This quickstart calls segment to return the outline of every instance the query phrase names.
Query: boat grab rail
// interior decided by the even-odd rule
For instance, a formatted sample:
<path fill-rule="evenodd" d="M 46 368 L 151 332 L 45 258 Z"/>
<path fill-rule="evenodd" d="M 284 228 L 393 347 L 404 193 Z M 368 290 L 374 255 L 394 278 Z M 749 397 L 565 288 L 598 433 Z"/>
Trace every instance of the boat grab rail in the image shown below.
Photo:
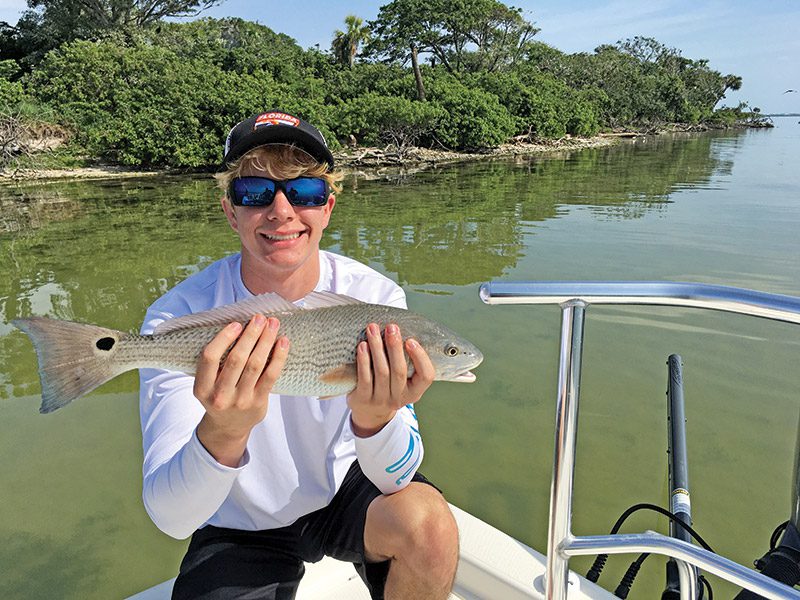
<path fill-rule="evenodd" d="M 681 282 L 665 282 L 585 281 L 501 282 L 495 281 L 480 285 L 480 298 L 487 304 L 560 304 L 573 300 L 579 300 L 585 304 L 642 305 L 653 305 L 700 308 L 737 313 L 800 324 L 800 298 L 726 286 Z"/>
<path fill-rule="evenodd" d="M 800 599 L 800 592 L 753 570 L 699 547 L 655 532 L 607 536 L 574 536 L 571 531 L 572 503 L 584 319 L 586 307 L 593 304 L 620 305 L 651 305 L 698 308 L 735 313 L 800 324 L 800 298 L 726 286 L 681 282 L 604 282 L 600 281 L 582 282 L 555 281 L 541 282 L 511 282 L 495 281 L 480 285 L 480 298 L 486 304 L 558 304 L 562 311 L 562 318 L 555 431 L 554 465 L 551 485 L 545 592 L 547 600 L 566 600 L 568 585 L 568 563 L 570 556 L 586 554 L 644 552 L 659 553 L 676 559 L 681 567 L 681 599 L 695 599 L 694 585 L 686 575 L 687 565 L 703 569 L 737 585 L 770 599 Z"/>

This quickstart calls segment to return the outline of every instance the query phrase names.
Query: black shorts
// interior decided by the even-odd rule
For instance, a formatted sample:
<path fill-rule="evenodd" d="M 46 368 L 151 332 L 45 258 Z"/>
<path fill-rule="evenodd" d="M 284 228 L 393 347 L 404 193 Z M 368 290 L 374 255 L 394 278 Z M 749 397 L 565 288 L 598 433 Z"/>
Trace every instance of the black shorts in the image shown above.
<path fill-rule="evenodd" d="M 279 600 L 293 599 L 305 570 L 303 562 L 316 562 L 327 556 L 352 563 L 368 588 L 373 599 L 381 599 L 390 562 L 366 563 L 364 544 L 364 529 L 368 505 L 382 493 L 365 476 L 356 460 L 346 475 L 342 485 L 328 506 L 304 516 L 289 526 L 264 531 L 247 531 L 205 526 L 194 533 L 173 588 L 172 599 L 217 600 L 236 598 Z M 418 472 L 412 480 L 432 484 Z"/>

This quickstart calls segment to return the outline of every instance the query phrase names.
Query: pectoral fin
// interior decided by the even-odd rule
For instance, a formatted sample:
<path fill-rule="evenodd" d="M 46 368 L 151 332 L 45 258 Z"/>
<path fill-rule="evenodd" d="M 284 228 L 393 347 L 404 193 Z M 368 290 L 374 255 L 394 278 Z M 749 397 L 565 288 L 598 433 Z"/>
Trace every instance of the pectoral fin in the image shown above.
<path fill-rule="evenodd" d="M 357 378 L 357 368 L 355 363 L 347 363 L 328 371 L 320 376 L 320 381 L 329 385 L 340 385 L 349 383 L 355 385 Z"/>

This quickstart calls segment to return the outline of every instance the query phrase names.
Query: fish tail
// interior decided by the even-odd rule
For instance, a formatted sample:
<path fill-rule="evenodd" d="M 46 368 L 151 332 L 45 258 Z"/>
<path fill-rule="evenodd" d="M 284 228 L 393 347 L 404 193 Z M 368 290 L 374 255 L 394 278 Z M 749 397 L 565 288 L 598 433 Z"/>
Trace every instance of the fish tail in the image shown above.
<path fill-rule="evenodd" d="M 114 360 L 120 339 L 127 334 L 97 326 L 40 317 L 13 320 L 12 324 L 27 334 L 33 343 L 38 358 L 42 395 L 41 413 L 48 413 L 56 410 L 96 388 L 125 370 Z"/>

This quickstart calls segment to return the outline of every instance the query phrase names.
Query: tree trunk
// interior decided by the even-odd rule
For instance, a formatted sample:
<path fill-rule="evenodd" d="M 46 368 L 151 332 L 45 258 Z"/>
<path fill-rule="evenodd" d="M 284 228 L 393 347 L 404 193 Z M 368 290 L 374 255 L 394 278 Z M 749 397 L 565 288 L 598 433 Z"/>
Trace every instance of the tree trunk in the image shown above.
<path fill-rule="evenodd" d="M 415 79 L 417 89 L 418 99 L 421 101 L 425 101 L 425 92 L 421 73 L 418 62 L 417 53 L 417 47 L 413 44 L 411 47 L 411 55 L 412 67 Z"/>

